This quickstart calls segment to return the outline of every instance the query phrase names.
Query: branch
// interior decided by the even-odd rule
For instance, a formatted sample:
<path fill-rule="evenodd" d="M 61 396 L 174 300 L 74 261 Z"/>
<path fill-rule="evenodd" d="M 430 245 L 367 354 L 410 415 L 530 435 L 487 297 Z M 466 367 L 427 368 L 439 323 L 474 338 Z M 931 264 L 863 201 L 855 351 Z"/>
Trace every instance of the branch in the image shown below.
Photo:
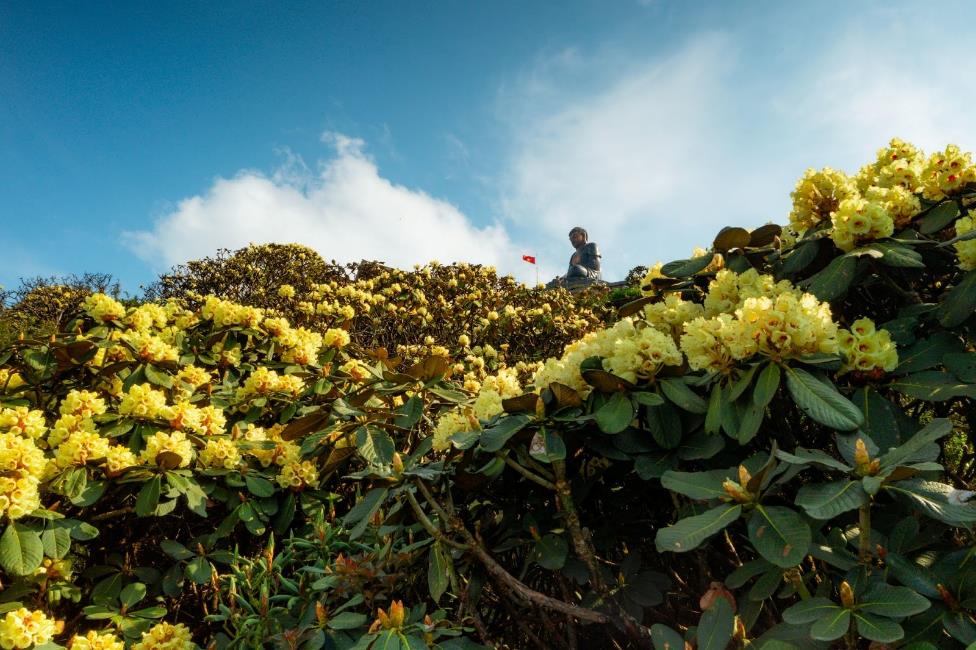
<path fill-rule="evenodd" d="M 501 459 L 509 466 L 526 478 L 549 490 L 556 490 L 556 486 L 551 482 L 541 477 L 530 471 L 517 462 L 510 458 L 507 454 L 497 453 L 496 456 Z"/>
<path fill-rule="evenodd" d="M 407 498 L 418 520 L 431 536 L 442 543 L 463 550 L 470 549 L 467 545 L 457 542 L 449 538 L 437 527 L 433 524 L 423 511 L 414 494 L 408 490 L 406 492 Z"/>

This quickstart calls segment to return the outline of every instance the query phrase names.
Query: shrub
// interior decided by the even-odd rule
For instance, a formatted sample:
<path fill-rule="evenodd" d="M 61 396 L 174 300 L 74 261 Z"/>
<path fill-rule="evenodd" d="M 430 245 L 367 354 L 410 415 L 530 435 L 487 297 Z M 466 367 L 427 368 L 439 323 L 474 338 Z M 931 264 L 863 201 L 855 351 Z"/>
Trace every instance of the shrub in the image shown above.
<path fill-rule="evenodd" d="M 136 648 L 191 647 L 188 639 L 217 648 L 333 648 L 614 647 L 697 648 L 963 647 L 976 641 L 973 523 L 974 311 L 976 296 L 968 215 L 976 198 L 976 168 L 955 147 L 926 158 L 910 145 L 895 140 L 853 178 L 831 169 L 808 172 L 796 187 L 790 227 L 725 228 L 706 252 L 647 270 L 639 297 L 606 324 L 594 308 L 574 318 L 572 297 L 523 289 L 478 267 L 430 265 L 409 273 L 384 270 L 310 286 L 278 285 L 273 303 L 259 307 L 203 295 L 127 308 L 106 295 L 94 295 L 54 339 L 17 341 L 0 356 L 0 484 L 6 527 L 0 539 L 0 564 L 5 574 L 0 635 L 20 635 L 26 647 L 98 634 Z"/>

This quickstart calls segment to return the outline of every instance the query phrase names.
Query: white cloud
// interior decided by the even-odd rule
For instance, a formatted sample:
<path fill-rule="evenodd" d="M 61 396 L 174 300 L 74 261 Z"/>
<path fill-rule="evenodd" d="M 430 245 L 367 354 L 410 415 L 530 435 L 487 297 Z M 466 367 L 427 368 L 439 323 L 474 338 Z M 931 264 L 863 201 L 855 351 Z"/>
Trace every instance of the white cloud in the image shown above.
<path fill-rule="evenodd" d="M 943 37 L 944 24 L 927 23 L 919 13 L 880 7 L 828 23 L 812 16 L 744 16 L 740 24 L 726 24 L 722 32 L 702 32 L 670 48 L 642 54 L 632 48 L 584 52 L 570 48 L 537 61 L 499 91 L 499 113 L 512 134 L 510 158 L 500 202 L 512 233 L 542 244 L 540 256 L 562 259 L 566 232 L 574 225 L 585 226 L 603 250 L 608 279 L 619 279 L 633 266 L 684 257 L 694 245 L 707 245 L 722 225 L 754 227 L 771 220 L 783 224 L 790 207 L 789 193 L 806 167 L 832 166 L 854 173 L 895 135 L 931 151 L 954 141 L 966 150 L 976 149 L 976 87 L 965 83 L 958 44 Z"/>
<path fill-rule="evenodd" d="M 162 268 L 212 254 L 219 248 L 239 248 L 253 242 L 301 243 L 317 249 L 323 257 L 344 262 L 373 258 L 401 268 L 436 260 L 443 262 L 460 261 L 495 265 L 501 272 L 524 272 L 518 251 L 501 225 L 476 226 L 452 204 L 419 191 L 398 185 L 382 177 L 375 162 L 364 153 L 364 142 L 338 133 L 325 133 L 323 141 L 335 148 L 336 156 L 320 164 L 315 173 L 298 157 L 285 152 L 286 162 L 270 176 L 254 171 L 242 171 L 233 178 L 218 178 L 205 193 L 181 200 L 174 209 L 157 220 L 151 230 L 123 234 L 124 242 L 151 265 Z"/>

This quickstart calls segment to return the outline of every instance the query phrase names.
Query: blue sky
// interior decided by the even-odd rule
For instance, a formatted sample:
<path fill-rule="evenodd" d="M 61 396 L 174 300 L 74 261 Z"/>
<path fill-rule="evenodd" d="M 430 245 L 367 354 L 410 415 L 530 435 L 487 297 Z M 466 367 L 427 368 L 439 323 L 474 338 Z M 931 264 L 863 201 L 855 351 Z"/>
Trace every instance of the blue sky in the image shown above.
<path fill-rule="evenodd" d="M 754 226 L 787 218 L 790 189 L 806 167 L 828 165 L 854 172 L 894 135 L 911 140 L 929 151 L 954 141 L 968 151 L 976 148 L 976 97 L 967 33 L 952 26 L 973 23 L 974 5 L 939 3 L 937 15 L 920 3 L 830 3 L 606 1 L 574 2 L 356 2 L 274 3 L 6 2 L 0 4 L 0 282 L 13 287 L 18 277 L 98 271 L 113 273 L 131 293 L 172 264 L 257 241 L 298 241 L 314 246 L 326 259 L 381 259 L 403 266 L 432 259 L 489 262 L 527 282 L 535 277 L 520 255 L 535 254 L 543 278 L 562 271 L 569 254 L 566 231 L 581 224 L 602 247 L 608 279 L 619 279 L 634 265 L 683 257 L 726 224 Z"/>

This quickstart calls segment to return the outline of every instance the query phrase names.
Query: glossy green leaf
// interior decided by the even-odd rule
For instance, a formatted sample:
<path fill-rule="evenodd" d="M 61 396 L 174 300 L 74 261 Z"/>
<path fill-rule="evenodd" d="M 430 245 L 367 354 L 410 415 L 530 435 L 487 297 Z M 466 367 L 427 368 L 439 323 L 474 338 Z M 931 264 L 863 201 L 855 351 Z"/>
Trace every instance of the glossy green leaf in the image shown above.
<path fill-rule="evenodd" d="M 30 574 L 41 565 L 44 555 L 44 547 L 39 533 L 17 522 L 10 522 L 0 538 L 0 566 L 8 573 L 13 576 L 24 576 Z"/>
<path fill-rule="evenodd" d="M 670 526 L 658 530 L 655 541 L 658 552 L 670 551 L 675 552 L 686 552 L 697 548 L 705 539 L 718 532 L 738 519 L 743 508 L 739 505 L 724 504 L 699 515 L 685 518 Z"/>
<path fill-rule="evenodd" d="M 431 546 L 428 555 L 428 570 L 427 574 L 429 593 L 436 604 L 447 588 L 449 583 L 449 565 L 450 559 L 448 553 L 440 543 L 435 541 Z"/>
<path fill-rule="evenodd" d="M 689 497 L 696 500 L 708 500 L 726 496 L 722 485 L 725 480 L 736 476 L 736 469 L 727 469 L 711 470 L 696 472 L 666 471 L 661 478 L 661 485 L 666 489 Z"/>
<path fill-rule="evenodd" d="M 807 289 L 821 300 L 826 301 L 831 301 L 845 295 L 855 275 L 858 260 L 854 257 L 842 256 L 836 258 L 826 267 L 808 280 Z"/>
<path fill-rule="evenodd" d="M 897 641 L 904 637 L 904 629 L 897 623 L 889 619 L 860 611 L 855 611 L 853 614 L 858 635 L 866 639 L 883 643 L 889 643 Z"/>
<path fill-rule="evenodd" d="M 500 450 L 508 441 L 512 437 L 524 428 L 532 420 L 529 416 L 522 414 L 516 414 L 499 418 L 498 422 L 493 426 L 485 430 L 482 434 L 480 446 L 486 451 L 492 452 Z"/>
<path fill-rule="evenodd" d="M 677 632 L 671 628 L 662 624 L 653 624 L 650 630 L 651 640 L 654 646 L 655 650 L 684 650 L 685 644 L 683 637 Z"/>
<path fill-rule="evenodd" d="M 697 650 L 726 650 L 734 632 L 734 616 L 730 602 L 721 596 L 712 601 L 711 606 L 703 612 L 697 630 Z"/>
<path fill-rule="evenodd" d="M 778 566 L 786 568 L 800 563 L 807 554 L 812 540 L 812 535 L 809 527 L 799 514 L 789 508 L 778 506 L 768 506 L 758 505 L 748 522 L 749 540 L 759 553 L 767 560 Z"/>
<path fill-rule="evenodd" d="M 857 600 L 858 609 L 868 613 L 882 615 L 889 618 L 899 618 L 911 616 L 927 610 L 931 605 L 929 599 L 910 588 L 893 586 L 882 583 L 874 583 Z"/>
<path fill-rule="evenodd" d="M 154 513 L 159 502 L 161 491 L 161 477 L 157 475 L 153 477 L 143 485 L 138 494 L 135 507 L 135 511 L 138 516 L 143 517 L 149 516 Z"/>
<path fill-rule="evenodd" d="M 812 419 L 836 430 L 847 431 L 857 429 L 863 422 L 863 415 L 857 407 L 837 391 L 835 387 L 820 380 L 810 373 L 800 368 L 786 367 L 787 386 L 797 405 Z"/>
<path fill-rule="evenodd" d="M 848 511 L 859 507 L 868 502 L 868 496 L 862 486 L 860 481 L 840 480 L 822 484 L 805 484 L 798 490 L 795 501 L 796 505 L 802 507 L 806 514 L 816 519 L 826 520 Z"/>
<path fill-rule="evenodd" d="M 976 310 L 976 271 L 969 271 L 964 277 L 944 298 L 938 310 L 937 314 L 940 322 L 944 327 L 953 328 L 961 324 L 971 316 Z"/>
<path fill-rule="evenodd" d="M 636 415 L 636 410 L 628 395 L 622 392 L 616 392 L 611 394 L 609 398 L 594 414 L 597 425 L 604 433 L 611 434 L 619 433 L 628 427 Z"/>
<path fill-rule="evenodd" d="M 696 393 L 680 378 L 660 380 L 659 384 L 665 396 L 673 403 L 683 409 L 692 413 L 703 414 L 707 412 L 708 408 L 707 402 Z"/>
<path fill-rule="evenodd" d="M 839 638 L 847 632 L 850 626 L 851 618 L 851 611 L 837 606 L 836 609 L 826 614 L 821 618 L 815 621 L 810 629 L 810 635 L 812 639 L 827 641 L 831 641 Z"/>
<path fill-rule="evenodd" d="M 779 387 L 781 379 L 781 370 L 779 364 L 773 363 L 769 363 L 759 374 L 757 378 L 753 393 L 753 401 L 756 406 L 761 408 L 766 406 L 771 402 Z"/>

